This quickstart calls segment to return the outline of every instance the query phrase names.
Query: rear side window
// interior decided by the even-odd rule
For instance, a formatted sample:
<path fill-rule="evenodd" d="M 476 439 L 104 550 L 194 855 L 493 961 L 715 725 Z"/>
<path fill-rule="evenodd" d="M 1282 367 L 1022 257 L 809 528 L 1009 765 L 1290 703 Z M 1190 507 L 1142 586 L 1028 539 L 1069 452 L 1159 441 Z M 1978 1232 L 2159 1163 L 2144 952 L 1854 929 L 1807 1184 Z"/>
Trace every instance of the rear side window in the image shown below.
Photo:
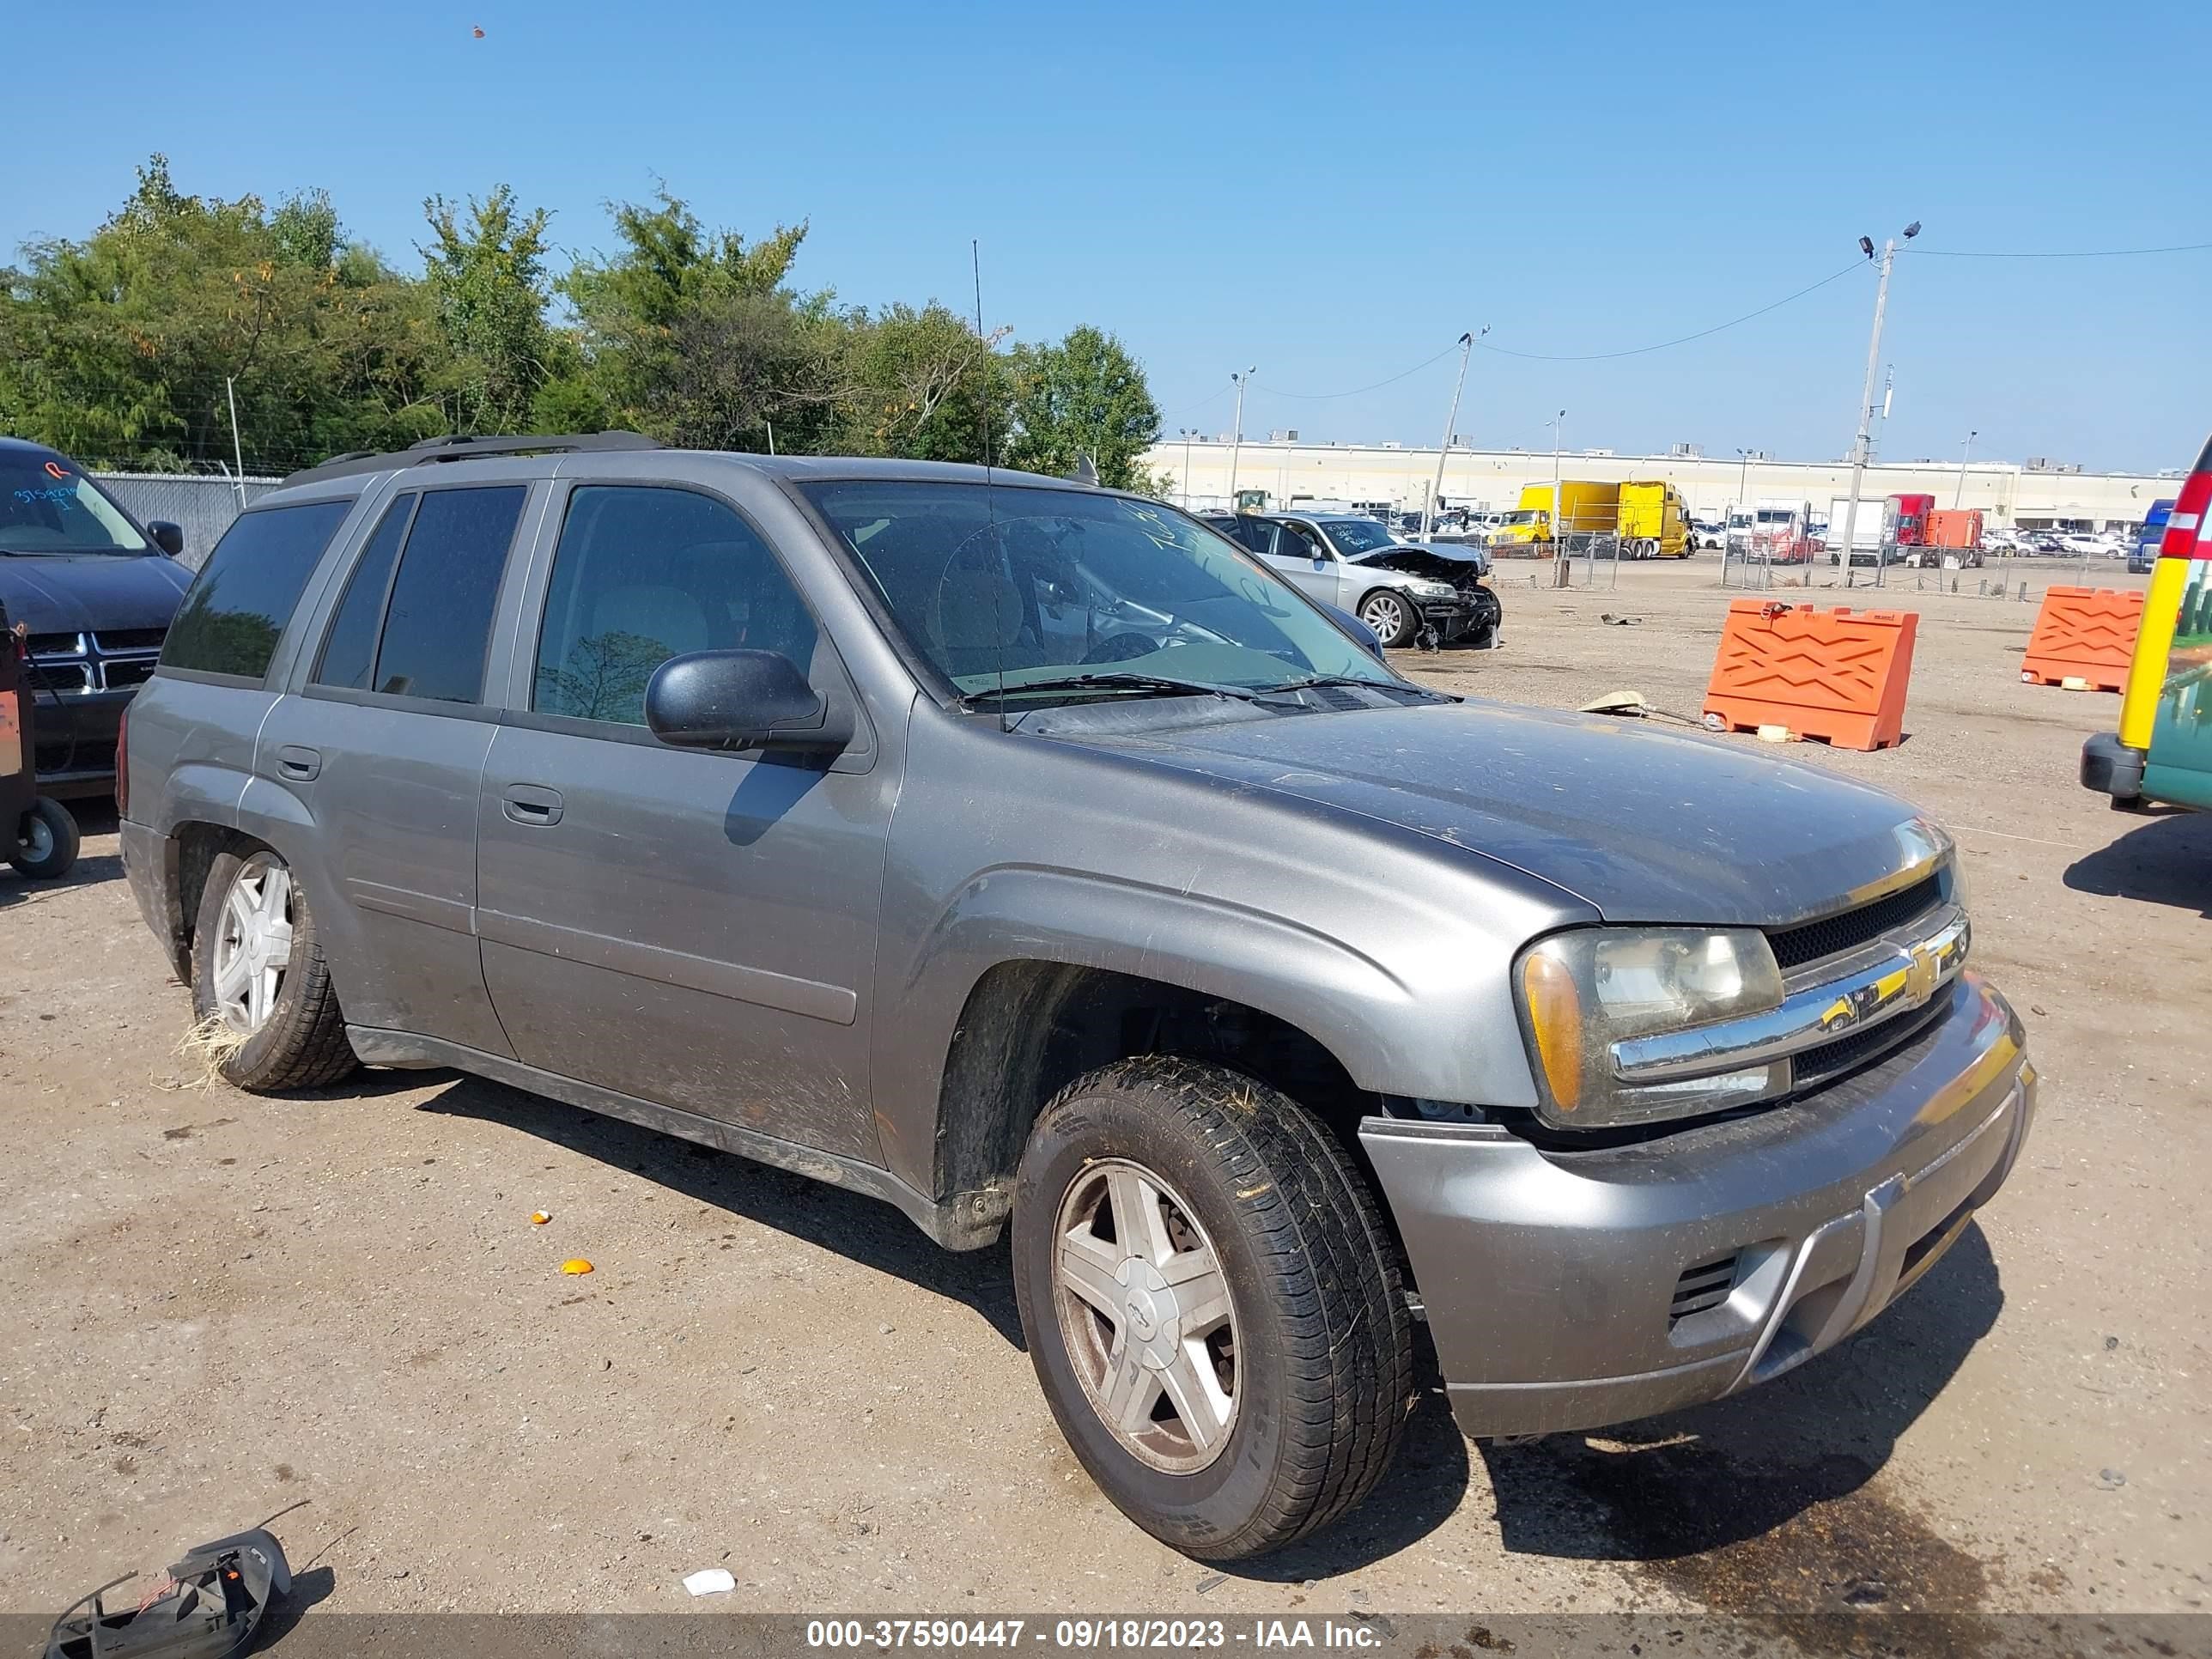
<path fill-rule="evenodd" d="M 392 580 L 370 684 L 378 693 L 469 704 L 480 702 L 494 611 L 509 547 L 527 494 L 526 485 L 434 490 L 422 495 Z"/>
<path fill-rule="evenodd" d="M 315 684 L 365 690 L 369 685 L 392 574 L 418 497 L 411 493 L 399 496 L 388 508 L 352 572 L 325 641 L 313 679 Z"/>
<path fill-rule="evenodd" d="M 311 573 L 354 502 L 344 500 L 253 510 L 240 515 L 223 535 L 190 589 L 167 635 L 161 660 L 165 667 L 258 678 L 264 677 L 281 635 Z"/>

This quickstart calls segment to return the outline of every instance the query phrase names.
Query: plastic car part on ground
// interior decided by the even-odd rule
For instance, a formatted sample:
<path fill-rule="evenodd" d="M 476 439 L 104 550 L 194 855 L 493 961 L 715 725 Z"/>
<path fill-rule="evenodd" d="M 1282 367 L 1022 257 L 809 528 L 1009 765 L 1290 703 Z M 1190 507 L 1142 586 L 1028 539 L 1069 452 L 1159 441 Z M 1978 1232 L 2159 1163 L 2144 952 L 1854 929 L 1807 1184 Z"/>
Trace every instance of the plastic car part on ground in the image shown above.
<path fill-rule="evenodd" d="M 45 1659 L 230 1659 L 251 1648 L 270 1603 L 290 1592 L 291 1573 L 282 1547 L 266 1529 L 254 1529 L 195 1547 L 130 1608 L 110 1610 L 102 1598 L 136 1575 L 118 1578 L 82 1598 L 62 1614 L 50 1631 Z"/>

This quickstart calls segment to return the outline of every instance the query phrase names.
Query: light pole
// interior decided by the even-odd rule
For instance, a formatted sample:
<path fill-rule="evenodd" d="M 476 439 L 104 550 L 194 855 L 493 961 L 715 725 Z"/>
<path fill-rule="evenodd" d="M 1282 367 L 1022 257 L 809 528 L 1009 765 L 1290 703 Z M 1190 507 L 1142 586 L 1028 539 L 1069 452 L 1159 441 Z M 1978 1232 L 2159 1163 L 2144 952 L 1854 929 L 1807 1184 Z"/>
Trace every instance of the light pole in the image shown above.
<path fill-rule="evenodd" d="M 1554 461 L 1553 488 L 1551 499 L 1551 530 L 1555 559 L 1564 555 L 1564 543 L 1561 534 L 1564 517 L 1561 501 L 1560 441 L 1562 425 L 1566 411 L 1561 408 L 1550 423 L 1554 428 L 1553 458 Z"/>
<path fill-rule="evenodd" d="M 1454 393 L 1441 444 L 1434 483 L 1428 501 L 1425 503 L 1421 525 L 1421 540 L 1427 542 L 1431 531 L 1432 515 L 1440 506 L 1441 490 L 1447 454 L 1456 422 L 1456 416 L 1475 333 L 1470 331 L 1462 333 L 1459 339 L 1462 355 Z M 1486 325 L 1480 332 L 1486 335 L 1489 326 Z"/>
<path fill-rule="evenodd" d="M 1962 446 L 1962 455 L 1961 466 L 1954 495 L 1954 511 L 1962 505 L 1964 484 L 1972 444 L 1978 434 L 1978 429 L 1971 429 Z"/>
<path fill-rule="evenodd" d="M 1184 428 L 1179 429 L 1179 434 L 1182 439 L 1185 451 L 1185 468 L 1182 478 L 1182 506 L 1187 512 L 1189 508 L 1190 489 L 1191 444 L 1195 434 L 1195 428 Z"/>
<path fill-rule="evenodd" d="M 1870 441 L 1875 378 L 1878 365 L 1887 293 L 1898 239 L 1891 237 L 1881 250 L 1878 289 L 1853 455 L 1851 484 L 1843 529 L 1840 561 L 1847 574 L 1854 546 L 1856 521 Z M 1869 259 L 1875 258 L 1872 239 L 1862 235 L 1859 246 Z M 1917 234 L 1922 226 L 1916 219 L 1902 233 L 1906 240 Z M 1812 570 L 1808 563 L 1804 581 L 1809 586 Z"/>
<path fill-rule="evenodd" d="M 1750 448 L 1738 447 L 1736 451 L 1741 459 L 1739 495 L 1736 504 L 1737 511 L 1747 513 L 1747 474 L 1749 461 L 1757 452 Z M 1747 519 L 1747 538 L 1749 533 Z M 1724 532 L 1724 549 L 1726 540 Z"/>
<path fill-rule="evenodd" d="M 1257 371 L 1255 365 L 1240 373 L 1232 372 L 1231 378 L 1237 389 L 1232 430 L 1232 450 L 1228 487 L 1228 510 L 1233 514 L 1238 509 L 1236 487 L 1238 461 L 1241 450 L 1241 430 L 1242 408 L 1248 380 Z"/>

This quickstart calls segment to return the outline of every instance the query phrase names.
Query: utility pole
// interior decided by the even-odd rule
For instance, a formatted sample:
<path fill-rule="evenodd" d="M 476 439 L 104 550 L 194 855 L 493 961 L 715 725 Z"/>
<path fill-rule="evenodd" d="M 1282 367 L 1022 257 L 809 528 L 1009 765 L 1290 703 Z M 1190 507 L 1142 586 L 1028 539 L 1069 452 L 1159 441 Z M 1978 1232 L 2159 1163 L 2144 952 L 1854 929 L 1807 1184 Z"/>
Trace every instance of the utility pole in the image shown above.
<path fill-rule="evenodd" d="M 1978 429 L 1971 429 L 1962 446 L 1962 455 L 1961 466 L 1954 495 L 1954 511 L 1962 505 L 1964 486 L 1972 444 L 1978 434 Z"/>
<path fill-rule="evenodd" d="M 1551 527 L 1555 559 L 1565 556 L 1565 544 L 1562 534 L 1564 515 L 1561 504 L 1560 441 L 1562 423 L 1566 411 L 1561 408 L 1551 423 L 1554 428 L 1553 457 L 1554 460 L 1553 488 L 1551 499 Z"/>
<path fill-rule="evenodd" d="M 1898 240 L 1893 237 L 1886 241 L 1881 252 L 1877 296 L 1854 448 L 1850 490 L 1843 530 L 1840 562 L 1848 574 L 1854 545 L 1856 521 L 1871 438 L 1875 378 L 1878 368 L 1887 293 Z M 1860 245 L 1869 258 L 1874 257 L 1872 240 L 1863 235 Z M 1917 234 L 1922 226 L 1915 220 L 1903 233 L 1907 240 Z M 1808 563 L 1804 583 L 1811 583 L 1811 568 Z"/>
<path fill-rule="evenodd" d="M 1232 449 L 1228 486 L 1228 510 L 1233 514 L 1237 510 L 1237 478 L 1241 445 L 1242 410 L 1246 387 L 1250 377 L 1256 373 L 1256 366 L 1249 366 L 1242 373 L 1232 372 L 1231 378 L 1237 387 L 1236 410 L 1232 429 Z"/>
<path fill-rule="evenodd" d="M 1439 453 L 1434 484 L 1423 512 L 1421 526 L 1421 540 L 1427 541 L 1431 532 L 1432 515 L 1440 507 L 1441 492 L 1446 458 L 1454 431 L 1475 335 L 1470 331 L 1462 333 L 1459 340 L 1462 356 Z M 1480 332 L 1486 335 L 1490 328 L 1486 324 Z"/>
<path fill-rule="evenodd" d="M 1190 495 L 1191 446 L 1194 434 L 1194 428 L 1184 428 L 1178 430 L 1183 441 L 1185 454 L 1185 469 L 1183 476 L 1182 506 L 1187 512 L 1189 508 Z"/>
<path fill-rule="evenodd" d="M 241 444 L 234 394 L 234 377 L 226 376 L 226 392 L 234 440 L 234 458 L 236 465 L 237 478 L 235 486 L 240 510 L 244 510 L 246 504 Z"/>

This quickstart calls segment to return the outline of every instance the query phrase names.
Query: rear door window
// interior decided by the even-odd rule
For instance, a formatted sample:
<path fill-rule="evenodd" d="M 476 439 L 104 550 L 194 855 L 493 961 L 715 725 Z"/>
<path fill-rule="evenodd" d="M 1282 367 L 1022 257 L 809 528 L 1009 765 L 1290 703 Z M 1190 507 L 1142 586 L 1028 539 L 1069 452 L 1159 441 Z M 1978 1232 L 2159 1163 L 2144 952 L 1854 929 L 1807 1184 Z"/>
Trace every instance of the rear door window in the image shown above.
<path fill-rule="evenodd" d="M 445 489 L 424 493 L 413 517 L 385 608 L 385 623 L 368 683 L 380 694 L 466 704 L 480 702 L 494 613 L 509 549 L 528 493 L 527 485 Z"/>
<path fill-rule="evenodd" d="M 357 561 L 325 641 L 314 678 L 314 684 L 364 690 L 368 688 L 393 571 L 418 497 L 410 492 L 398 497 L 386 512 L 368 544 Z"/>
<path fill-rule="evenodd" d="M 350 499 L 252 510 L 239 516 L 222 538 L 192 585 L 167 635 L 161 660 L 165 667 L 259 679 L 265 675 L 275 649 L 304 586 L 331 538 L 354 504 Z"/>

